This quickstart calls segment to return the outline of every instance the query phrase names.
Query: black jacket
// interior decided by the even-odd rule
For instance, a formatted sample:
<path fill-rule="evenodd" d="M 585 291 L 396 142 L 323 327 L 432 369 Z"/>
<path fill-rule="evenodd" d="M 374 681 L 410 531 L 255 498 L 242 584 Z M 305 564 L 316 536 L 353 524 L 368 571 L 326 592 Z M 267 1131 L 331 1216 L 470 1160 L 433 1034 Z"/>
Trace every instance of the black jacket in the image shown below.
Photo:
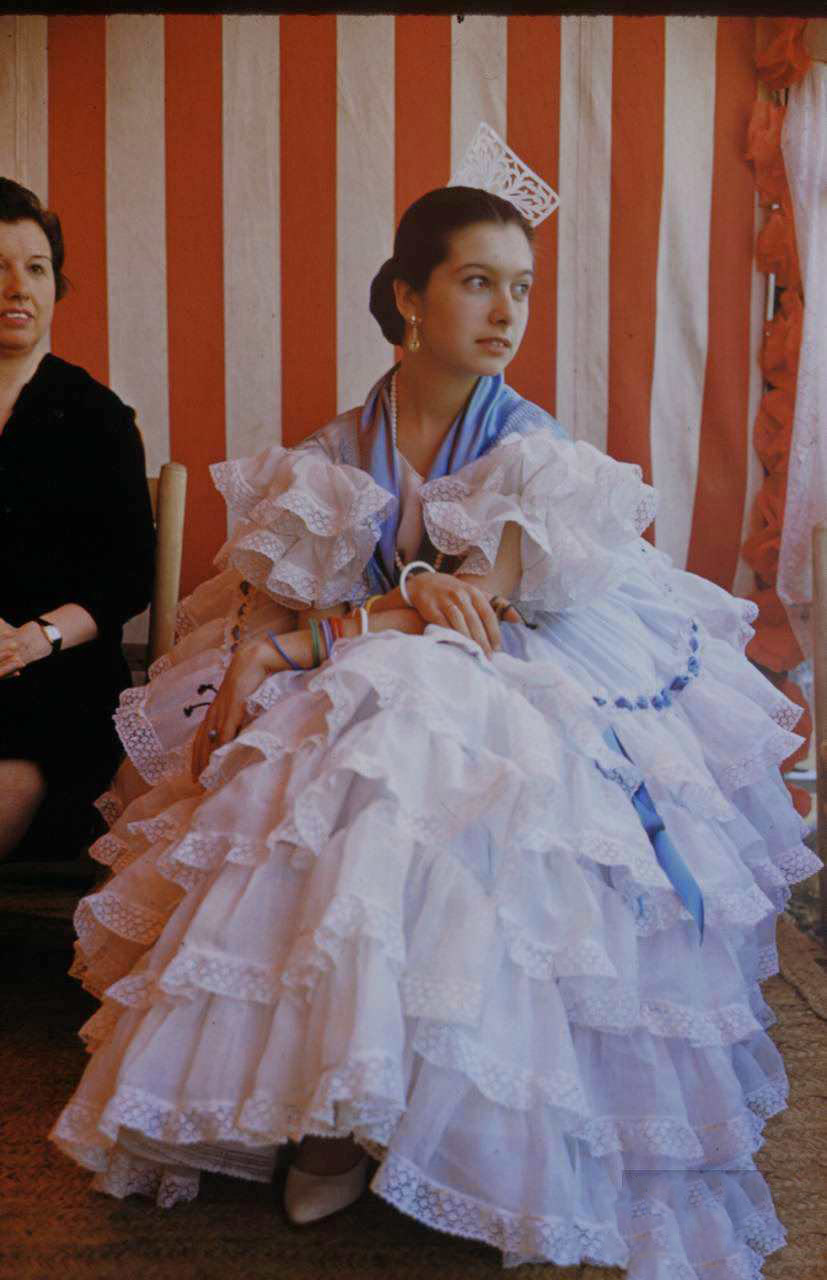
<path fill-rule="evenodd" d="M 73 717 L 76 736 L 79 718 L 103 717 L 111 739 L 110 717 L 120 692 L 130 681 L 121 650 L 122 623 L 145 608 L 151 595 L 155 533 L 145 475 L 144 450 L 133 412 L 112 392 L 80 368 L 46 354 L 30 382 L 23 389 L 0 439 L 0 617 L 15 626 L 66 603 L 81 604 L 98 623 L 98 639 L 28 665 L 19 679 L 0 682 L 0 755 L 14 752 L 15 721 L 25 706 L 25 717 L 38 724 L 37 738 L 63 739 L 64 718 Z"/>

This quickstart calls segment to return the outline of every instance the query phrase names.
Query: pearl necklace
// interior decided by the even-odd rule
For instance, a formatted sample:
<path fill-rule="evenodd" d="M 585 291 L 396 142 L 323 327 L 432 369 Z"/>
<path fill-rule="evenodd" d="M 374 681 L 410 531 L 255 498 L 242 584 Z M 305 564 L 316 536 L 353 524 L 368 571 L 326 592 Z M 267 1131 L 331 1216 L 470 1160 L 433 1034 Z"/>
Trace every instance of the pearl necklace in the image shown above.
<path fill-rule="evenodd" d="M 391 376 L 389 394 L 390 403 L 391 433 L 394 453 L 398 455 L 398 446 L 397 442 L 398 424 L 397 375 L 395 371 Z M 401 574 L 405 566 L 405 562 L 397 549 L 395 555 L 395 564 Z M 439 572 L 444 559 L 444 553 L 438 551 L 434 563 L 434 570 Z"/>

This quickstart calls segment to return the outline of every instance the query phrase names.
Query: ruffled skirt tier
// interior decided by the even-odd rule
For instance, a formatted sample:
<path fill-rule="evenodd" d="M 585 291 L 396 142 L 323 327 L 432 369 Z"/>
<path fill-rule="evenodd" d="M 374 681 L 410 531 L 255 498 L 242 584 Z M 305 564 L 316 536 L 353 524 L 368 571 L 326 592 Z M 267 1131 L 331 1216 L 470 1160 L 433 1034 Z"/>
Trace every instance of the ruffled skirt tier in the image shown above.
<path fill-rule="evenodd" d="M 488 661 L 472 643 L 433 627 L 421 638 L 390 632 L 339 644 L 321 671 L 275 675 L 249 700 L 249 722 L 235 741 L 215 752 L 199 785 L 188 778 L 188 744 L 199 713 L 182 714 L 223 671 L 218 619 L 202 618 L 145 690 L 134 690 L 118 715 L 125 744 L 152 788 L 118 815 L 94 851 L 114 875 L 78 907 L 76 971 L 103 1003 L 82 1031 L 94 1056 L 53 1137 L 112 1193 L 151 1192 L 165 1205 L 196 1193 L 199 1167 L 267 1179 L 277 1145 L 305 1134 L 354 1135 L 379 1159 L 373 1190 L 426 1224 L 496 1245 L 509 1262 L 532 1259 L 626 1267 L 633 1280 L 700 1280 L 712 1262 L 725 1280 L 760 1276 L 762 1257 L 784 1241 L 767 1189 L 753 1163 L 765 1120 L 785 1105 L 786 1081 L 758 983 L 777 970 L 773 925 L 793 882 L 817 870 L 776 768 L 795 746 L 795 709 L 742 659 L 749 608 L 636 548 L 623 583 L 592 608 L 545 616 L 538 631 L 506 626 L 506 650 Z M 643 780 L 705 899 L 705 939 L 659 865 L 629 796 Z M 250 625 L 267 625 L 266 600 Z"/>

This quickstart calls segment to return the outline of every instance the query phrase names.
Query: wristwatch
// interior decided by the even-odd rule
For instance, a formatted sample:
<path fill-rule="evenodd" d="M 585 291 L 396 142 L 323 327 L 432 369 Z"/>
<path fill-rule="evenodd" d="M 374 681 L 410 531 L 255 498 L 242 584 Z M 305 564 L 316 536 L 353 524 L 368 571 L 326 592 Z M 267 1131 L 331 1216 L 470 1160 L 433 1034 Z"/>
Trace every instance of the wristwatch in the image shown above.
<path fill-rule="evenodd" d="M 54 654 L 60 650 L 62 643 L 62 634 L 57 626 L 53 623 L 41 617 L 37 617 L 35 620 L 43 631 L 51 646 L 51 653 Z"/>

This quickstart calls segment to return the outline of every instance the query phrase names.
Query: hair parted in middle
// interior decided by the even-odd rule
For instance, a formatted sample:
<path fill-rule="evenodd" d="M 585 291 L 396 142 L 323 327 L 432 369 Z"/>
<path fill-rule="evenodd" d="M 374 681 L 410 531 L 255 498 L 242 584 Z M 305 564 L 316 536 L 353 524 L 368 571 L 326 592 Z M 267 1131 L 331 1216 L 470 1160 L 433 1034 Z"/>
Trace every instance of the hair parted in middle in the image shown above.
<path fill-rule="evenodd" d="M 405 330 L 405 324 L 396 304 L 392 281 L 402 279 L 418 292 L 425 288 L 432 272 L 449 254 L 451 235 L 475 223 L 516 224 L 522 229 L 530 245 L 533 241 L 533 228 L 517 208 L 504 198 L 476 187 L 451 186 L 432 190 L 411 204 L 401 218 L 395 237 L 393 256 L 384 263 L 372 281 L 370 293 L 370 310 L 388 342 L 401 346 Z"/>

